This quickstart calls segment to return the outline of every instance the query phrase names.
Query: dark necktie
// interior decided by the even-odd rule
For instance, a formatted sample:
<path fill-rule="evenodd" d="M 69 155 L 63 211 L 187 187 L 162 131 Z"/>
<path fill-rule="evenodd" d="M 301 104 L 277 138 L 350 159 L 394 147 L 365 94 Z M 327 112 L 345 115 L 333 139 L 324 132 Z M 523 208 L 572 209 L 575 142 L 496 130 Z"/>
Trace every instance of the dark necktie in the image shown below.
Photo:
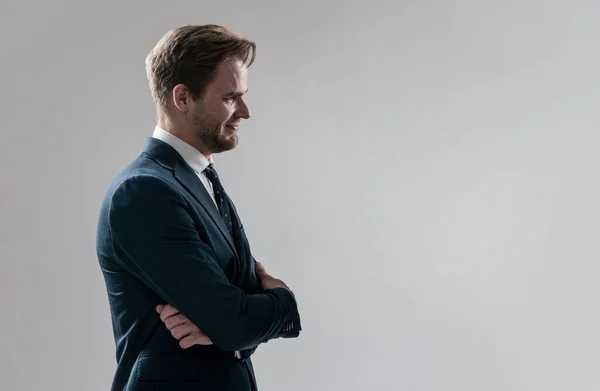
<path fill-rule="evenodd" d="M 228 205 L 227 197 L 215 169 L 214 168 L 212 162 L 204 171 L 206 176 L 212 184 L 216 203 L 227 228 L 233 238 L 233 226 L 230 209 Z"/>
<path fill-rule="evenodd" d="M 237 250 L 241 252 L 242 246 L 239 242 L 240 235 L 235 233 L 231 213 L 233 212 L 229 206 L 229 201 L 227 196 L 212 163 L 203 171 L 212 184 L 215 197 L 215 200 L 221 215 L 236 245 Z M 257 347 L 257 346 L 247 349 L 235 353 L 239 353 L 241 358 L 246 359 L 253 354 Z M 238 229 L 240 223 L 236 223 L 236 229 Z"/>

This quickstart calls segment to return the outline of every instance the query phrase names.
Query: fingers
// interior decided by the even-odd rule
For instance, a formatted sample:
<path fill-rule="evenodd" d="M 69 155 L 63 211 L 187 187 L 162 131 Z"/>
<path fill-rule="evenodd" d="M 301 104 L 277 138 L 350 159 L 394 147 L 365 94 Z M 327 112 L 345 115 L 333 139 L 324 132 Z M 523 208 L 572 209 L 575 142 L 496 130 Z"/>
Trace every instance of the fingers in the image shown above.
<path fill-rule="evenodd" d="M 179 340 L 192 334 L 195 332 L 199 332 L 200 331 L 196 326 L 189 322 L 186 322 L 171 329 L 170 328 L 171 334 L 175 339 Z"/>
<path fill-rule="evenodd" d="M 179 346 L 185 349 L 195 345 L 212 345 L 212 341 L 195 325 L 186 317 L 170 304 L 165 305 L 160 304 L 156 306 L 156 310 L 160 315 L 161 320 L 170 331 L 172 336 L 179 341 Z"/>
<path fill-rule="evenodd" d="M 186 337 L 181 340 L 180 339 L 179 346 L 183 349 L 188 349 L 189 347 L 194 346 L 194 338 L 191 336 L 187 336 L 189 337 Z"/>
<path fill-rule="evenodd" d="M 197 345 L 212 345 L 212 341 L 204 334 L 198 329 L 198 330 L 180 340 L 179 344 L 181 348 L 186 349 L 192 346 Z"/>
<path fill-rule="evenodd" d="M 163 322 L 164 322 L 170 317 L 179 313 L 179 311 L 174 307 L 169 304 L 168 304 L 164 306 L 159 304 L 156 308 L 157 312 L 160 313 L 160 317 Z"/>
<path fill-rule="evenodd" d="M 165 324 L 168 329 L 171 330 L 176 327 L 182 325 L 187 322 L 189 322 L 189 321 L 183 314 L 179 313 L 166 319 Z"/>

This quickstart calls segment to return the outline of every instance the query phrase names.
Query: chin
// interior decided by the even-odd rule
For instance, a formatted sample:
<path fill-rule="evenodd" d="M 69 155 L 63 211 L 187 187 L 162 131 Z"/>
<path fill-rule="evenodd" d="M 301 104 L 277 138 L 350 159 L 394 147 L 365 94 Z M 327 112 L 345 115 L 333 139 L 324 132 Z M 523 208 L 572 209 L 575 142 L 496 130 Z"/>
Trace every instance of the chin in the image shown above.
<path fill-rule="evenodd" d="M 228 136 L 224 137 L 223 142 L 225 144 L 231 144 L 235 147 L 238 143 L 239 142 L 239 138 L 237 132 L 236 130 L 236 132 Z"/>
<path fill-rule="evenodd" d="M 216 148 L 219 152 L 223 152 L 228 151 L 233 149 L 237 146 L 238 142 L 238 138 L 237 134 L 227 138 L 223 138 L 216 144 L 217 148 Z"/>

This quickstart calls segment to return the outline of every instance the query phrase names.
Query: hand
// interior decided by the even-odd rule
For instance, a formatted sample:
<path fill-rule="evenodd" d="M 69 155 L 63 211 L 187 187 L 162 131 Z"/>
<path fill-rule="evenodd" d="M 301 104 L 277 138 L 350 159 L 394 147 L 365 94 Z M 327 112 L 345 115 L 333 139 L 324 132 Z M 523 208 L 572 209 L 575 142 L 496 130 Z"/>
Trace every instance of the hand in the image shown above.
<path fill-rule="evenodd" d="M 295 298 L 294 294 L 286 284 L 281 280 L 273 277 L 267 272 L 265 268 L 261 263 L 257 261 L 255 269 L 256 269 L 256 273 L 261 282 L 261 284 L 264 290 L 269 289 L 279 288 L 283 288 L 289 291 L 291 295 Z"/>
<path fill-rule="evenodd" d="M 165 305 L 160 305 L 156 306 L 156 310 L 160 315 L 161 320 L 170 331 L 172 336 L 179 341 L 180 348 L 186 349 L 195 345 L 212 345 L 212 341 L 194 324 L 186 317 L 175 308 L 169 304 Z"/>

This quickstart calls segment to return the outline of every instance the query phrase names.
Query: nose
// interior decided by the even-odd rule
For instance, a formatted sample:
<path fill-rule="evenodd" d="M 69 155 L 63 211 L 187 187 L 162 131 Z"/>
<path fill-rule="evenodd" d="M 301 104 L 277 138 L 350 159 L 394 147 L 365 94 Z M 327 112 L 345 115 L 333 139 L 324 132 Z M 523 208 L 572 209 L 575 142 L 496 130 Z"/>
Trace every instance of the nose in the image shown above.
<path fill-rule="evenodd" d="M 243 98 L 240 98 L 239 103 L 238 110 L 238 116 L 245 119 L 249 119 L 251 117 L 251 113 L 249 108 Z"/>

